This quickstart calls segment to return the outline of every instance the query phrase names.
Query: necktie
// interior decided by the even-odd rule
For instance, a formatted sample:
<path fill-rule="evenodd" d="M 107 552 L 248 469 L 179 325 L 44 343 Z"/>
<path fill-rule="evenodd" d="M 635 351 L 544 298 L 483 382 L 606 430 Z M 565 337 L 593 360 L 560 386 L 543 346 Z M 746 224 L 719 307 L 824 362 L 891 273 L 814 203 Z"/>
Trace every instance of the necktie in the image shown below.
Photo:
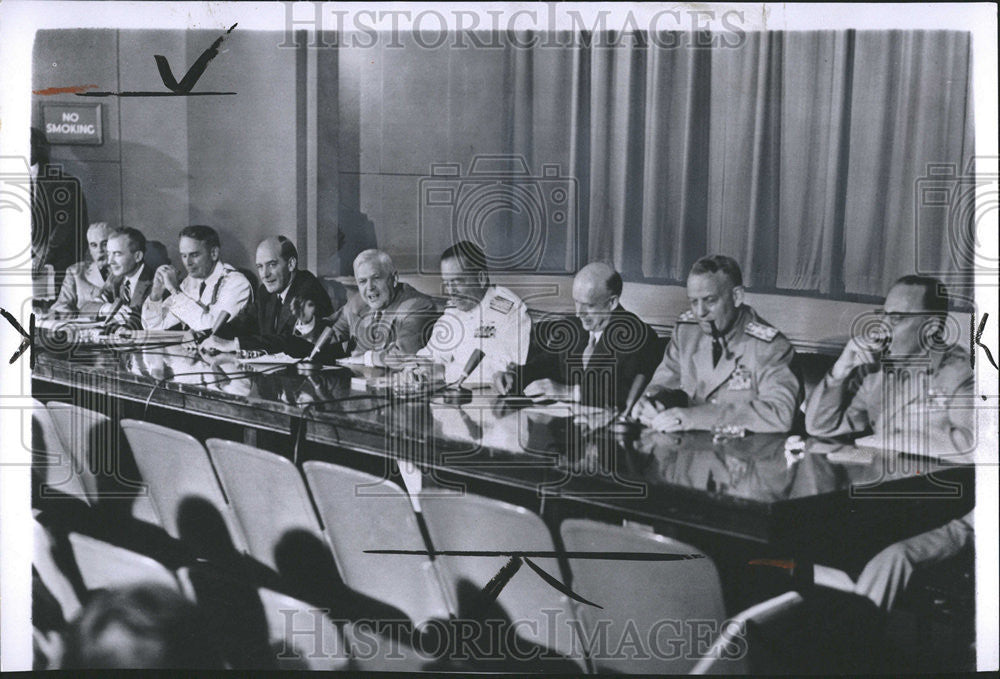
<path fill-rule="evenodd" d="M 717 366 L 723 352 L 723 348 L 720 335 L 715 334 L 712 338 L 712 351 L 713 367 Z"/>
<path fill-rule="evenodd" d="M 383 311 L 380 309 L 373 312 L 370 328 L 370 333 L 372 340 L 372 349 L 379 350 L 383 349 L 386 343 L 388 332 L 386 328 L 382 326 L 382 321 Z"/>
<path fill-rule="evenodd" d="M 125 279 L 122 289 L 121 295 L 123 300 L 127 303 L 131 300 L 131 284 L 129 279 Z"/>
<path fill-rule="evenodd" d="M 592 332 L 589 335 L 589 341 L 582 355 L 584 367 L 588 365 L 596 347 L 597 341 L 597 335 Z"/>
<path fill-rule="evenodd" d="M 277 333 L 279 326 L 279 320 L 283 306 L 283 301 L 280 295 L 277 299 L 277 305 L 272 320 L 272 332 Z"/>
<path fill-rule="evenodd" d="M 99 269 L 102 280 L 107 281 L 109 269 L 109 267 L 105 265 L 106 266 L 101 266 Z"/>
<path fill-rule="evenodd" d="M 207 281 L 202 281 L 199 287 L 199 293 L 198 298 L 200 302 L 205 290 L 207 285 Z"/>

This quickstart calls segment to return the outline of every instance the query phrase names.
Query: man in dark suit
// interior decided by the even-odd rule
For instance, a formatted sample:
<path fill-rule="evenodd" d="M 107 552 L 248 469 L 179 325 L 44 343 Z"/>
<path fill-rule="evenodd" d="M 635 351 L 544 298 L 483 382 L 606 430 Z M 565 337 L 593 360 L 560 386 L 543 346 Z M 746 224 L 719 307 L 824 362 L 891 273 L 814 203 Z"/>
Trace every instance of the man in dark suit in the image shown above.
<path fill-rule="evenodd" d="M 111 322 L 118 325 L 137 329 L 141 327 L 141 314 L 143 303 L 149 294 L 155 271 L 144 262 L 146 241 L 143 234 L 135 228 L 126 227 L 114 232 L 108 239 L 107 254 L 111 275 L 102 291 L 103 304 L 100 309 L 100 315 L 106 317 L 114 312 L 114 317 Z"/>
<path fill-rule="evenodd" d="M 332 313 L 332 304 L 320 281 L 311 273 L 298 267 L 298 255 L 294 244 L 284 236 L 268 237 L 259 244 L 256 253 L 256 268 L 262 282 L 258 289 L 255 319 L 253 313 L 242 314 L 203 342 L 200 347 L 203 351 L 234 352 L 242 350 L 257 350 L 272 353 L 284 352 L 294 356 L 305 356 L 312 350 L 312 343 L 293 335 L 297 318 L 292 309 L 293 299 L 306 294 L 316 303 L 316 314 L 323 317 Z"/>
<path fill-rule="evenodd" d="M 656 369 L 661 354 L 655 331 L 634 314 L 624 309 L 619 302 L 623 284 L 620 275 L 609 265 L 598 262 L 589 264 L 579 271 L 574 279 L 573 292 L 576 315 L 540 323 L 533 334 L 526 365 L 512 367 L 495 379 L 494 386 L 503 395 L 523 384 L 525 395 L 575 401 L 616 410 L 623 408 L 630 391 L 639 394 Z M 633 384 L 638 379 L 640 383 L 633 391 Z"/>

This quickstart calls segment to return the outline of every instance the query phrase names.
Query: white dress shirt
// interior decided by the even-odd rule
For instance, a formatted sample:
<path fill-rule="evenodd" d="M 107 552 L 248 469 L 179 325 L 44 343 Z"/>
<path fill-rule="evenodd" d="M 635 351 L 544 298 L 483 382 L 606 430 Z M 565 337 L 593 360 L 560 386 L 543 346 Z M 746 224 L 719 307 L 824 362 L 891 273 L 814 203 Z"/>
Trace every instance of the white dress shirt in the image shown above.
<path fill-rule="evenodd" d="M 221 313 L 227 311 L 232 319 L 249 303 L 252 297 L 251 285 L 244 275 L 230 265 L 218 261 L 207 279 L 197 279 L 189 275 L 180 283 L 178 292 L 160 301 L 154 301 L 149 297 L 144 303 L 142 313 L 143 327 L 147 329 L 170 329 L 183 325 L 194 331 L 211 329 Z"/>

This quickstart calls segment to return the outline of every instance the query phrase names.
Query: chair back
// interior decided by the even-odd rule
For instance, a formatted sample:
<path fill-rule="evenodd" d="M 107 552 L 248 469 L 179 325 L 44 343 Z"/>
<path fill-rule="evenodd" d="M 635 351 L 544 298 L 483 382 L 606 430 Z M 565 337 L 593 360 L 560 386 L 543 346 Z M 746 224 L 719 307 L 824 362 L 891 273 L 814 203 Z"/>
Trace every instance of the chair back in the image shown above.
<path fill-rule="evenodd" d="M 522 564 L 491 606 L 481 606 L 479 594 L 510 558 L 506 556 L 438 556 L 437 560 L 446 590 L 458 617 L 492 621 L 500 619 L 517 625 L 517 636 L 523 648 L 538 645 L 543 651 L 554 652 L 558 655 L 550 667 L 550 671 L 579 671 L 585 667 L 584 653 L 572 623 L 575 613 L 569 598 L 547 583 L 526 564 Z M 422 501 L 423 513 L 434 549 L 440 551 L 531 551 L 554 552 L 555 548 L 549 529 L 538 515 L 522 507 L 476 495 L 426 497 Z M 555 557 L 531 557 L 531 561 L 556 580 L 563 581 L 558 561 Z M 557 668 L 556 661 L 567 664 Z"/>
<path fill-rule="evenodd" d="M 32 398 L 32 468 L 33 498 L 43 501 L 59 493 L 73 497 L 89 504 L 91 500 L 83 480 L 81 466 L 71 455 L 68 449 L 63 443 L 52 414 L 45 405 Z M 69 426 L 67 414 L 60 418 L 64 425 Z"/>
<path fill-rule="evenodd" d="M 34 522 L 34 544 L 32 564 L 42 582 L 59 604 L 64 620 L 68 621 L 72 619 L 81 608 L 81 603 L 72 584 L 56 563 L 52 537 L 47 529 L 36 518 Z"/>
<path fill-rule="evenodd" d="M 51 400 L 46 406 L 56 433 L 64 451 L 68 452 L 72 467 L 71 476 L 76 478 L 66 479 L 64 486 L 53 486 L 61 492 L 70 492 L 82 486 L 88 504 L 96 504 L 98 500 L 98 478 L 96 470 L 100 469 L 101 457 L 117 449 L 117 441 L 112 441 L 110 437 L 118 435 L 112 431 L 110 418 L 102 413 L 71 404 Z"/>
<path fill-rule="evenodd" d="M 124 418 L 120 424 L 132 450 L 140 474 L 149 487 L 149 492 L 164 529 L 171 536 L 216 553 L 229 552 L 230 545 L 238 552 L 246 552 L 246 540 L 224 495 L 206 450 L 198 441 L 188 434 L 158 425 Z"/>
<path fill-rule="evenodd" d="M 208 439 L 205 444 L 224 491 L 246 538 L 249 554 L 276 571 L 275 549 L 288 532 L 298 530 L 308 531 L 320 541 L 324 540 L 322 530 L 299 471 L 291 461 L 273 453 L 240 443 L 218 439 Z"/>
<path fill-rule="evenodd" d="M 267 622 L 271 646 L 277 669 L 287 670 L 335 671 L 348 669 L 349 662 L 347 645 L 342 631 L 328 616 L 326 611 L 281 593 L 261 587 L 258 591 Z"/>
<path fill-rule="evenodd" d="M 588 651 L 596 671 L 619 673 L 687 674 L 720 632 L 725 615 L 720 578 L 713 562 L 707 557 L 670 561 L 617 560 L 575 558 L 569 560 L 573 591 L 602 606 L 604 610 L 581 606 L 581 620 L 588 642 Z M 651 532 L 583 519 L 571 519 L 561 523 L 560 532 L 567 552 L 620 553 L 627 552 L 696 555 L 701 552 L 691 546 Z M 621 643 L 630 638 L 639 640 L 639 646 Z M 706 648 L 697 648 L 704 641 Z"/>
<path fill-rule="evenodd" d="M 390 605 L 404 612 L 415 626 L 432 619 L 447 619 L 449 611 L 433 565 L 428 556 L 369 554 L 364 550 L 376 549 L 427 550 L 426 545 L 406 493 L 396 484 L 366 473 L 319 461 L 308 461 L 303 466 L 308 485 L 316 502 L 344 584 L 354 591 Z"/>
<path fill-rule="evenodd" d="M 69 540 L 77 568 L 87 591 L 117 588 L 138 584 L 149 583 L 164 585 L 181 594 L 178 582 L 173 573 L 159 562 L 149 557 L 115 545 L 78 533 L 69 533 Z"/>

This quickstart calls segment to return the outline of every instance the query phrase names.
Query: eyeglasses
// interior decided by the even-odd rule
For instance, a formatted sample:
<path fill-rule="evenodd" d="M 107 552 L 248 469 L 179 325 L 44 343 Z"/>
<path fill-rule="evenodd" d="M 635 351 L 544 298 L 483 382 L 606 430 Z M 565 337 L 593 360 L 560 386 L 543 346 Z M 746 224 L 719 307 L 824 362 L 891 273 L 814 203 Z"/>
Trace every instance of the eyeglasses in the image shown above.
<path fill-rule="evenodd" d="M 875 315 L 885 319 L 888 324 L 895 325 L 909 318 L 942 317 L 947 315 L 943 312 L 929 311 L 903 312 L 888 312 L 882 308 L 872 310 Z"/>

